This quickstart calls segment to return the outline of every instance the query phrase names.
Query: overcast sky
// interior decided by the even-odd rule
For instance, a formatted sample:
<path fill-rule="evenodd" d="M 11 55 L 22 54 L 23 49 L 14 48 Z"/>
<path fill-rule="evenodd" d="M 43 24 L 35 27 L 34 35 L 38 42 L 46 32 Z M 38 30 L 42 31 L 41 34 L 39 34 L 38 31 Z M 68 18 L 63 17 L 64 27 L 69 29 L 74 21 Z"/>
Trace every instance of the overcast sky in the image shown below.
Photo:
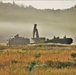
<path fill-rule="evenodd" d="M 52 8 L 57 9 L 64 9 L 69 8 L 75 5 L 76 5 L 76 0 L 14 0 L 16 4 L 22 5 L 22 4 L 26 6 L 32 5 L 34 7 L 38 9 L 54 9 Z M 1 0 L 4 2 L 11 2 L 12 4 L 13 0 Z"/>

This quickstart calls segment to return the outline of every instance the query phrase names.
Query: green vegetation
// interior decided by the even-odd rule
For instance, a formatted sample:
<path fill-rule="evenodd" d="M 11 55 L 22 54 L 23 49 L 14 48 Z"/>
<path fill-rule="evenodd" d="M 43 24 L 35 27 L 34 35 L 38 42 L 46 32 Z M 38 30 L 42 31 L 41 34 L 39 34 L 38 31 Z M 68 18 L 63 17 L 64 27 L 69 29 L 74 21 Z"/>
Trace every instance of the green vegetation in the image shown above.
<path fill-rule="evenodd" d="M 2 50 L 0 50 L 0 54 L 1 54 L 5 51 Z"/>
<path fill-rule="evenodd" d="M 32 63 L 28 64 L 27 69 L 30 71 L 32 71 L 33 67 L 35 66 L 36 62 L 30 62 Z"/>
<path fill-rule="evenodd" d="M 74 59 L 76 57 L 76 53 L 72 53 L 71 55 Z"/>
<path fill-rule="evenodd" d="M 47 61 L 46 64 L 48 64 L 49 67 L 54 68 L 60 69 L 61 68 L 67 68 L 76 66 L 76 64 L 72 62 L 57 62 Z"/>
<path fill-rule="evenodd" d="M 34 55 L 36 56 L 34 57 L 38 58 L 42 55 L 39 53 Z"/>

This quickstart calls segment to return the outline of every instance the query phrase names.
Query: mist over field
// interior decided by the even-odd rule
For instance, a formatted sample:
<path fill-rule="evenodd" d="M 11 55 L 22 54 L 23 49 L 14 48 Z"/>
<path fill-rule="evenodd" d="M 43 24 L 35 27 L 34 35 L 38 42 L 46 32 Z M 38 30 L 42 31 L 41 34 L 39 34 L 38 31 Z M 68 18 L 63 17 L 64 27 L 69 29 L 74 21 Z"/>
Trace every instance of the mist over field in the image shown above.
<path fill-rule="evenodd" d="M 20 6 L 16 5 L 17 4 L 5 3 L 0 3 L 0 43 L 6 42 L 8 38 L 9 39 L 11 37 L 12 37 L 17 34 L 21 34 L 19 35 L 22 36 L 26 38 L 32 38 L 32 33 L 34 24 L 36 23 L 38 25 L 37 29 L 38 27 L 39 34 L 42 38 L 42 36 L 44 37 L 52 39 L 54 35 L 55 36 L 60 36 L 62 38 L 65 34 L 68 37 L 70 37 L 74 39 L 74 43 L 76 43 L 76 5 L 68 9 L 61 10 L 59 9 L 56 10 L 52 9 L 37 9 L 31 6 L 27 7 L 22 6 L 24 5 Z"/>

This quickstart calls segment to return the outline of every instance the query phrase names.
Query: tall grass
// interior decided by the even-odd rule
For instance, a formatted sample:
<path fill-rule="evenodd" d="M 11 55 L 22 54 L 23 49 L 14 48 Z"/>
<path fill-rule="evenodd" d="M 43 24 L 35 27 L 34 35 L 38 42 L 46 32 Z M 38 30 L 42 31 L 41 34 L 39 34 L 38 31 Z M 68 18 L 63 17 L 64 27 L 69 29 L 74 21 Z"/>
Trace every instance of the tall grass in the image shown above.
<path fill-rule="evenodd" d="M 76 69 L 75 71 L 76 67 L 76 61 L 73 60 L 75 60 L 74 57 L 71 57 L 75 54 L 73 53 L 76 53 L 76 50 L 75 45 L 73 48 L 72 46 L 68 47 L 59 47 L 55 46 L 57 47 L 52 46 L 54 47 L 50 46 L 43 46 L 39 45 L 41 46 L 26 46 L 20 47 L 22 46 L 16 47 L 7 47 L 2 50 L 0 48 L 0 75 L 29 75 L 29 73 L 30 75 L 29 71 L 32 72 L 31 74 L 36 75 L 76 75 Z"/>

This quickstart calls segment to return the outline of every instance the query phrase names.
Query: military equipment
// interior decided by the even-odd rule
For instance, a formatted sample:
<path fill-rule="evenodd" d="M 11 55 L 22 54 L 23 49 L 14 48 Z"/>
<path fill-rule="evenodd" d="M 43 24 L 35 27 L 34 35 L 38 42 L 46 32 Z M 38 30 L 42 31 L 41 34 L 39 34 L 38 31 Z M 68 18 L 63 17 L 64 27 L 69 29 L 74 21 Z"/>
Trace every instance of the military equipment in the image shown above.
<path fill-rule="evenodd" d="M 47 43 L 56 43 L 65 44 L 69 44 L 73 43 L 73 39 L 71 38 L 66 38 L 66 36 L 63 38 L 55 37 L 55 35 L 53 39 L 46 39 L 48 40 L 44 42 Z"/>
<path fill-rule="evenodd" d="M 25 45 L 30 43 L 30 40 L 28 38 L 20 37 L 19 38 L 19 34 L 18 34 L 13 37 L 15 38 L 10 38 L 8 41 L 7 45 L 10 45 L 8 46 L 13 45 Z"/>
<path fill-rule="evenodd" d="M 38 44 L 36 43 L 56 43 L 65 44 L 69 44 L 73 43 L 73 39 L 71 38 L 66 38 L 66 36 L 64 36 L 64 38 L 55 37 L 55 35 L 53 39 L 47 39 L 46 41 L 45 37 L 39 37 L 38 29 L 37 28 L 37 24 L 34 24 L 33 34 L 33 38 L 31 39 L 35 42 L 34 43 Z M 36 34 L 35 35 L 35 33 L 36 33 Z"/>
<path fill-rule="evenodd" d="M 39 43 L 43 43 L 45 41 L 45 37 L 39 37 L 38 29 L 37 28 L 37 24 L 34 24 L 33 35 L 32 41 L 33 40 L 35 44 Z"/>
<path fill-rule="evenodd" d="M 67 38 L 65 35 L 64 38 L 55 37 L 55 35 L 53 39 L 47 39 L 47 41 L 45 37 L 39 37 L 38 29 L 37 28 L 37 24 L 34 24 L 33 34 L 33 38 L 31 39 L 35 42 L 32 42 L 36 44 L 43 43 L 56 43 L 65 44 L 69 44 L 73 43 L 73 39 L 71 38 Z M 14 35 L 14 38 L 9 39 L 7 45 L 22 45 L 31 44 L 30 41 L 30 39 L 22 37 L 21 36 L 20 38 L 18 33 L 15 37 Z"/>
<path fill-rule="evenodd" d="M 35 34 L 36 34 L 36 38 L 39 38 L 38 29 L 37 28 L 37 24 L 34 24 L 33 34 L 33 38 L 35 38 Z"/>

